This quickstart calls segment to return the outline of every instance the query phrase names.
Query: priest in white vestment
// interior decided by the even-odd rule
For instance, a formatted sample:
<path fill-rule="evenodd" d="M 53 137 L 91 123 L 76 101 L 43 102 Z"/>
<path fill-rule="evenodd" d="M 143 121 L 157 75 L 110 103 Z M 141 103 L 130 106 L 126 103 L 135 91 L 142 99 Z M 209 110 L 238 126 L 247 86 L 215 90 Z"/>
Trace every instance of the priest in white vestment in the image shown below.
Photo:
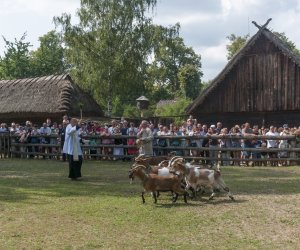
<path fill-rule="evenodd" d="M 81 177 L 82 156 L 82 152 L 80 144 L 80 128 L 78 125 L 78 120 L 74 118 L 72 118 L 69 125 L 66 128 L 65 136 L 65 140 L 63 148 L 63 153 L 67 154 L 68 159 L 69 163 L 69 176 L 67 176 L 73 180 L 77 180 L 77 178 Z"/>

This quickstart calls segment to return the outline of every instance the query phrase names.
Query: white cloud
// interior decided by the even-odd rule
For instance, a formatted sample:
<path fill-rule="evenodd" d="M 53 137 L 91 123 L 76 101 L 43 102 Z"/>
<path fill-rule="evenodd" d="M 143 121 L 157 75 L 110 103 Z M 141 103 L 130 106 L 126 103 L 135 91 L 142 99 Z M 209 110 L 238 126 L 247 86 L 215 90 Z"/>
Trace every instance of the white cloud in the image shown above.
<path fill-rule="evenodd" d="M 300 0 L 216 0 L 212 1 L 190 0 L 158 0 L 153 22 L 167 26 L 180 22 L 181 30 L 180 34 L 184 39 L 185 44 L 192 47 L 202 58 L 202 68 L 204 75 L 204 80 L 208 80 L 213 78 L 226 66 L 226 36 L 233 33 L 239 35 L 245 35 L 249 32 L 252 36 L 257 32 L 257 28 L 252 25 L 251 21 L 254 20 L 263 25 L 269 17 L 274 18 L 268 26 L 272 31 L 285 32 L 288 38 L 294 42 L 300 50 L 300 31 L 298 28 L 300 17 Z M 0 0 L 1 7 L 0 12 L 0 35 L 4 35 L 7 39 L 11 41 L 15 38 L 19 39 L 24 32 L 27 31 L 27 40 L 34 44 L 34 49 L 38 44 L 38 38 L 54 28 L 52 20 L 53 16 L 59 16 L 64 12 L 72 14 L 74 16 L 77 9 L 80 5 L 80 0 Z M 0 36 L 0 54 L 3 54 L 4 45 Z"/>
<path fill-rule="evenodd" d="M 224 39 L 218 46 L 206 47 L 200 47 L 196 49 L 197 52 L 201 54 L 202 68 L 204 74 L 203 76 L 203 80 L 206 81 L 210 80 L 216 77 L 216 76 L 225 66 L 227 62 L 226 53 L 227 55 L 226 46 L 226 42 Z"/>
<path fill-rule="evenodd" d="M 159 17 L 155 17 L 154 21 L 160 24 L 165 25 L 172 25 L 180 21 L 180 24 L 184 26 L 184 25 L 188 25 L 196 23 L 199 24 L 207 22 L 211 20 L 212 19 L 212 15 L 207 13 L 199 12 L 198 13 L 194 13 L 189 15 L 184 15 L 186 14 L 182 13 L 177 16 L 170 15 L 170 16 Z"/>
<path fill-rule="evenodd" d="M 0 35 L 5 37 L 7 40 L 11 41 L 15 38 L 19 39 L 25 31 L 27 34 L 26 41 L 30 41 L 35 49 L 38 45 L 38 38 L 55 28 L 52 17 L 61 15 L 63 12 L 72 13 L 73 17 L 80 4 L 80 0 L 0 0 L 1 5 L 0 14 Z M 3 54 L 4 46 L 4 41 L 0 37 L 0 55 Z"/>
<path fill-rule="evenodd" d="M 2 7 L 0 11 L 1 15 L 11 15 L 27 13 L 27 14 L 44 15 L 48 16 L 59 15 L 63 9 L 67 12 L 74 12 L 79 6 L 79 0 L 12 0 L 1 0 Z"/>

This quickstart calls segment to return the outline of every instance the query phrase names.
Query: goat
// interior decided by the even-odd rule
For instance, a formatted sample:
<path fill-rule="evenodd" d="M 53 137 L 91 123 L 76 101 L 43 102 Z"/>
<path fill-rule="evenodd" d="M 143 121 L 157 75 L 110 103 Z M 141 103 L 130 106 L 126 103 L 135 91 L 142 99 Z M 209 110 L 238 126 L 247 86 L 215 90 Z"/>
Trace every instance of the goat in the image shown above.
<path fill-rule="evenodd" d="M 186 183 L 186 191 L 192 188 L 194 197 L 197 190 L 205 188 L 209 190 L 211 194 L 209 200 L 213 199 L 215 195 L 215 190 L 220 190 L 226 192 L 230 199 L 235 200 L 229 189 L 226 185 L 221 175 L 220 170 L 205 169 L 194 166 L 188 163 L 187 164 L 183 164 L 179 162 L 172 164 L 171 168 L 174 171 L 178 171 L 184 174 Z"/>
<path fill-rule="evenodd" d="M 171 158 L 170 159 L 171 155 L 167 156 L 155 156 L 147 157 L 144 155 L 140 155 L 134 159 L 136 160 L 132 166 L 132 168 L 136 166 L 137 165 L 143 165 L 147 168 L 149 173 L 153 173 L 158 174 L 158 170 L 164 167 L 168 167 L 169 163 L 173 161 L 175 159 L 179 157 L 180 156 L 174 156 Z"/>
<path fill-rule="evenodd" d="M 175 171 L 170 171 L 170 168 L 171 164 L 179 159 L 183 160 L 183 158 L 176 156 L 173 157 L 169 160 L 164 160 L 160 162 L 157 166 L 149 166 L 145 161 L 141 160 L 145 158 L 144 157 L 143 154 L 142 156 L 138 156 L 137 161 L 141 161 L 142 164 L 134 163 L 131 168 L 133 169 L 135 167 L 139 165 L 143 165 L 146 172 L 146 173 L 159 175 L 160 176 L 166 176 L 175 174 Z M 158 190 L 156 193 L 156 197 L 158 198 L 160 194 L 160 193 Z"/>
<path fill-rule="evenodd" d="M 170 160 L 173 156 L 174 158 L 175 154 L 174 152 L 170 152 L 168 155 L 164 156 L 146 156 L 143 154 L 141 154 L 134 159 L 135 163 L 144 165 L 148 167 L 151 166 L 156 166 L 160 163 L 165 160 Z"/>
<path fill-rule="evenodd" d="M 161 176 L 154 174 L 149 174 L 145 172 L 145 166 L 141 165 L 136 165 L 134 168 L 129 171 L 129 178 L 130 178 L 132 182 L 135 176 L 139 178 L 142 182 L 143 187 L 144 189 L 142 192 L 142 202 L 145 203 L 144 193 L 147 192 L 151 192 L 153 196 L 154 200 L 154 203 L 157 203 L 157 199 L 156 192 L 161 191 L 171 191 L 176 194 L 173 198 L 173 202 L 175 203 L 177 199 L 179 194 L 183 194 L 184 196 L 184 202 L 187 203 L 187 198 L 186 200 L 187 193 L 183 187 L 181 187 L 181 182 L 182 176 L 173 175 L 165 176 Z"/>

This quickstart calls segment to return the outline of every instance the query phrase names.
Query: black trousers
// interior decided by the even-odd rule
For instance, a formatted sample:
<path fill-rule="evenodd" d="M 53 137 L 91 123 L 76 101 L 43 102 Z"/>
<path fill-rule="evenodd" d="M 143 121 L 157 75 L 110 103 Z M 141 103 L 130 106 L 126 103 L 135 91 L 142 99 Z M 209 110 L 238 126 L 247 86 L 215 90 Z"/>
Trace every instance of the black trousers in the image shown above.
<path fill-rule="evenodd" d="M 74 162 L 73 155 L 66 155 L 68 156 L 69 168 L 69 174 L 68 178 L 75 179 L 82 176 L 81 173 L 82 160 L 82 156 L 81 155 L 77 156 L 79 157 L 79 160 Z"/>

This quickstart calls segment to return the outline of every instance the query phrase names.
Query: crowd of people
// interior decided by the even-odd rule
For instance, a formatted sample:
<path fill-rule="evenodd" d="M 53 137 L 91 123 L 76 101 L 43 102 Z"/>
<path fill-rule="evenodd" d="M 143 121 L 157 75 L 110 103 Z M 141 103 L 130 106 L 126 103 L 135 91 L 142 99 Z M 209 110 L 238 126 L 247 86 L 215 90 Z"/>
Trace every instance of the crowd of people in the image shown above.
<path fill-rule="evenodd" d="M 284 149 L 292 147 L 299 147 L 296 140 L 278 139 L 238 139 L 241 135 L 252 136 L 262 135 L 271 136 L 280 136 L 295 135 L 299 136 L 300 132 L 300 127 L 289 127 L 288 124 L 284 124 L 280 127 L 271 126 L 267 127 L 256 125 L 252 126 L 247 122 L 241 125 L 236 125 L 230 128 L 223 127 L 221 121 L 211 125 L 203 124 L 192 117 L 190 117 L 179 125 L 173 124 L 155 124 L 150 121 L 142 121 L 140 125 L 133 122 L 129 122 L 124 119 L 118 120 L 113 119 L 110 123 L 90 122 L 79 121 L 81 140 L 82 145 L 89 145 L 89 147 L 83 147 L 83 154 L 85 158 L 99 159 L 130 160 L 131 157 L 141 153 L 152 155 L 164 155 L 175 149 L 177 155 L 202 158 L 204 163 L 208 164 L 216 164 L 219 157 L 222 157 L 221 165 L 239 165 L 244 164 L 248 165 L 250 158 L 252 163 L 257 165 L 266 164 L 266 161 L 261 161 L 262 158 L 273 159 L 269 161 L 269 165 L 287 165 L 288 163 L 285 158 L 295 158 L 299 157 L 297 152 L 293 152 L 285 151 Z M 60 157 L 63 161 L 67 159 L 62 152 L 63 145 L 65 140 L 65 130 L 70 120 L 66 114 L 59 123 L 53 122 L 49 118 L 40 126 L 33 124 L 29 121 L 25 122 L 24 126 L 13 122 L 9 126 L 3 122 L 0 127 L 0 132 L 9 132 L 16 136 L 16 142 L 36 144 L 46 144 L 57 145 L 52 147 L 45 147 L 41 146 L 33 147 L 27 147 L 28 157 L 36 157 L 29 152 L 42 152 L 44 158 L 51 158 L 53 155 L 62 153 Z M 284 150 L 276 152 L 243 150 L 243 148 L 280 148 Z M 214 135 L 232 135 L 232 138 L 228 137 L 220 138 L 210 138 Z M 137 138 L 112 138 L 118 135 L 126 135 L 135 137 Z M 231 151 L 226 151 L 226 148 L 240 148 L 241 150 Z M 194 136 L 190 138 L 175 138 L 178 136 Z M 118 147 L 118 145 L 128 145 L 134 147 Z M 196 149 L 189 149 L 185 150 L 184 147 L 191 147 Z M 157 138 L 157 136 L 163 136 L 166 138 Z M 101 144 L 105 146 L 101 147 L 96 146 Z M 177 151 L 176 147 L 180 147 Z"/>

